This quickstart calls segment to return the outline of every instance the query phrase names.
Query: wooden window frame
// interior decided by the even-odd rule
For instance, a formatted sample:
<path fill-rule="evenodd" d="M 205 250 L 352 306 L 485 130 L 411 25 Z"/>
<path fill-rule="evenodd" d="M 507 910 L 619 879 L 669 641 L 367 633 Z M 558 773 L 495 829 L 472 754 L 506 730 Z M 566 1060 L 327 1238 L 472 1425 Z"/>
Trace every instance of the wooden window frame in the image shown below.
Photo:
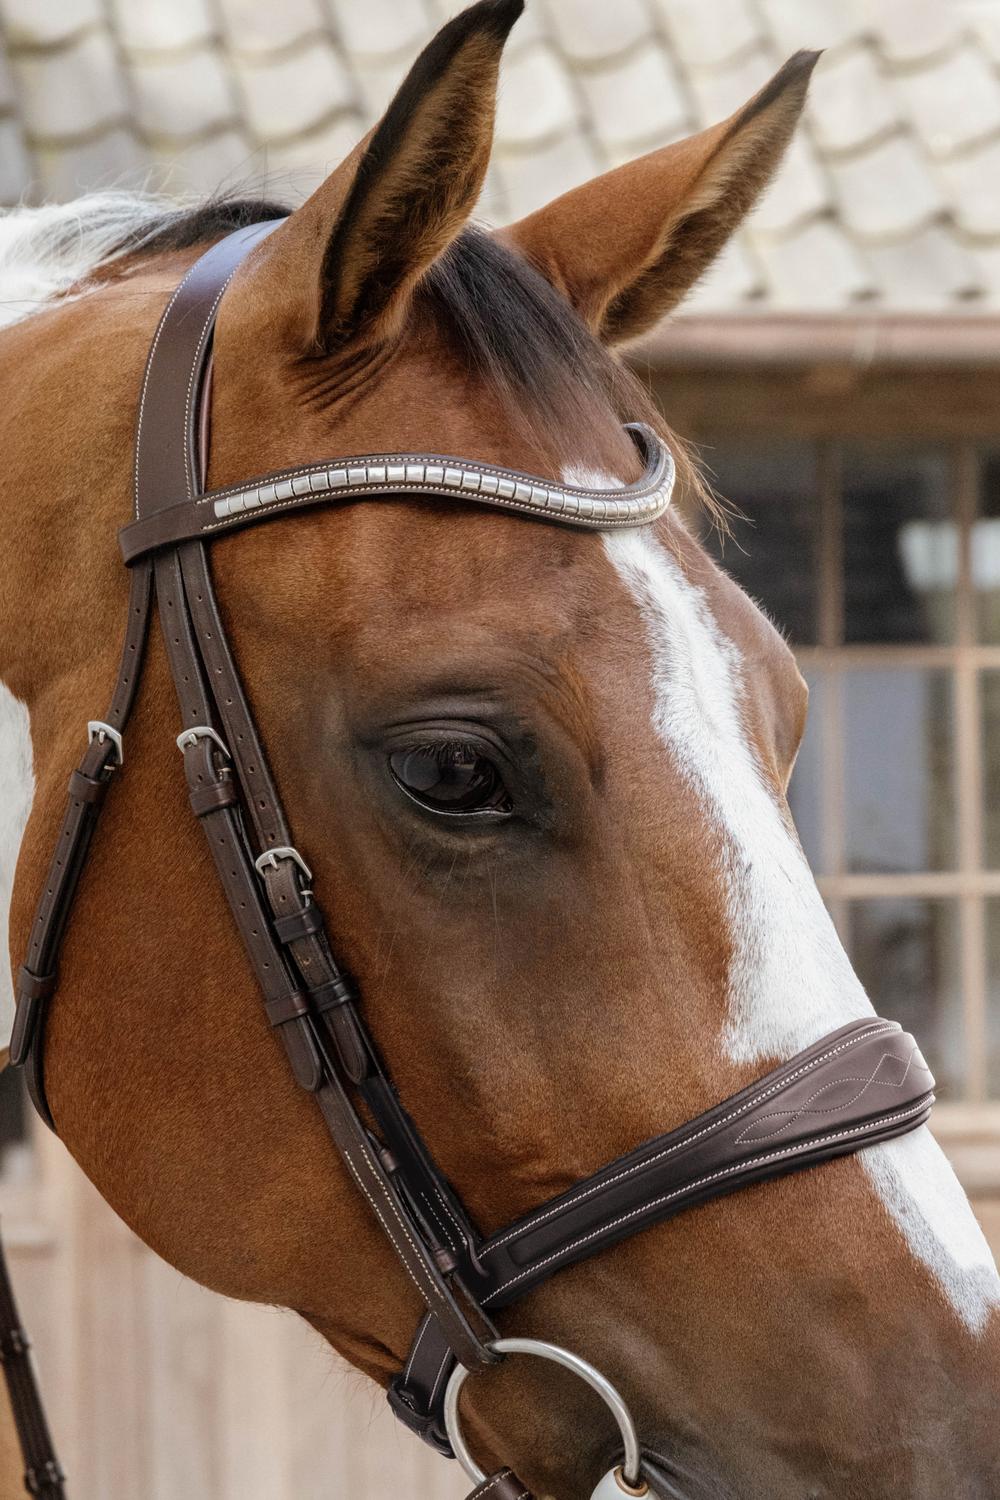
<path fill-rule="evenodd" d="M 995 369 L 956 366 L 880 367 L 838 358 L 798 365 L 779 361 L 765 366 L 751 358 L 726 370 L 683 360 L 645 372 L 672 427 L 700 451 L 710 467 L 712 446 L 725 442 L 808 441 L 816 446 L 818 495 L 821 507 L 818 543 L 819 601 L 816 644 L 796 650 L 802 668 L 822 673 L 827 700 L 821 728 L 822 800 L 820 811 L 827 871 L 817 881 L 843 936 L 851 903 L 860 899 L 914 897 L 949 899 L 957 908 L 959 981 L 964 1021 L 964 1099 L 937 1105 L 934 1130 L 946 1142 L 968 1185 L 995 1189 L 1000 1181 L 1000 1098 L 987 1098 L 987 1018 L 988 996 L 986 902 L 1000 895 L 1000 871 L 983 868 L 983 786 L 980 673 L 1000 669 L 1000 646 L 978 643 L 970 573 L 972 528 L 977 510 L 982 447 L 1000 447 L 1000 379 Z M 946 448 L 952 463 L 953 517 L 958 530 L 959 550 L 954 640 L 948 645 L 843 645 L 841 443 L 869 440 L 912 442 Z M 906 874 L 848 873 L 843 839 L 845 799 L 841 710 L 845 669 L 887 666 L 947 669 L 954 687 L 956 854 L 954 869 Z"/>

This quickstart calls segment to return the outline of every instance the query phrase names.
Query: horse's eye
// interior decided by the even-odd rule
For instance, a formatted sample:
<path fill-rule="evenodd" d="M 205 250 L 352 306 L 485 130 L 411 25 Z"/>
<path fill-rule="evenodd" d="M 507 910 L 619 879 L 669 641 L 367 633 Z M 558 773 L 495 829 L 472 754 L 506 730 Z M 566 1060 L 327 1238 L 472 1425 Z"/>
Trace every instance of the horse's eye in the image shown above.
<path fill-rule="evenodd" d="M 448 741 L 398 749 L 389 755 L 389 765 L 395 781 L 412 799 L 433 812 L 444 814 L 481 814 L 502 815 L 511 812 L 511 801 L 498 769 L 477 744 L 467 741 Z"/>

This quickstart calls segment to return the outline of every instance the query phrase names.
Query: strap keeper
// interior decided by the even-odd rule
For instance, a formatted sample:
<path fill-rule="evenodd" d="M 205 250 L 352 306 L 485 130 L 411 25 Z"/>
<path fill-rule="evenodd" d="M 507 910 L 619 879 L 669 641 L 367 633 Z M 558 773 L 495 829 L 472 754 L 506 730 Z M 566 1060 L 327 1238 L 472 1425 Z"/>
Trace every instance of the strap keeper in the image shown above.
<path fill-rule="evenodd" d="M 280 1026 L 309 1014 L 309 1003 L 306 995 L 300 991 L 294 991 L 265 1003 L 265 1010 L 272 1027 Z"/>
<path fill-rule="evenodd" d="M 311 903 L 301 910 L 275 919 L 274 928 L 276 935 L 284 945 L 306 937 L 314 935 L 323 929 L 323 917 L 318 907 Z"/>
<path fill-rule="evenodd" d="M 339 976 L 309 990 L 310 999 L 315 1009 L 321 1014 L 351 1003 L 357 998 L 349 982 L 343 976 Z"/>
<path fill-rule="evenodd" d="M 57 983 L 57 975 L 53 973 L 42 976 L 36 975 L 26 965 L 22 965 L 18 972 L 17 979 L 17 986 L 18 996 L 28 1000 L 43 1000 L 48 998 L 54 993 Z"/>
<path fill-rule="evenodd" d="M 109 783 L 108 779 L 95 779 L 78 770 L 73 770 L 69 778 L 68 789 L 69 796 L 76 800 L 90 804 L 99 805 L 103 800 L 108 788 Z"/>
<path fill-rule="evenodd" d="M 228 772 L 218 781 L 191 789 L 189 796 L 191 806 L 195 814 L 200 818 L 238 803 L 238 793 L 231 777 Z"/>

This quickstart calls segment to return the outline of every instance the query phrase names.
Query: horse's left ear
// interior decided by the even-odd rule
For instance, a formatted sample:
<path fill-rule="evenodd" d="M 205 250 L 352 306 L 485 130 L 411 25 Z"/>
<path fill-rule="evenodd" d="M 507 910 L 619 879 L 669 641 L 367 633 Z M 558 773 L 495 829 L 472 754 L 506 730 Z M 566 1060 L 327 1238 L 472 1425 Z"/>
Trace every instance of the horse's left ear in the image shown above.
<path fill-rule="evenodd" d="M 595 178 L 500 232 L 563 292 L 603 341 L 614 344 L 641 334 L 674 307 L 705 271 L 754 204 L 778 166 L 801 113 L 817 52 L 797 52 L 756 96 L 726 121 Z"/>

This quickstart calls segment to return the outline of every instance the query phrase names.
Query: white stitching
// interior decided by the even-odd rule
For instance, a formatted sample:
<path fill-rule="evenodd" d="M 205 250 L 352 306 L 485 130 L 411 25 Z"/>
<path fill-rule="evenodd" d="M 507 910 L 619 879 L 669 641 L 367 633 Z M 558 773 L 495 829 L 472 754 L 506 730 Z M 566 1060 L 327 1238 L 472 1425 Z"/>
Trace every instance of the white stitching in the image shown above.
<path fill-rule="evenodd" d="M 190 268 L 175 289 L 160 317 L 146 363 L 141 391 L 135 446 L 133 469 L 135 516 L 139 519 L 139 463 L 140 441 L 147 392 L 155 353 L 169 314 L 175 302 L 200 263 L 196 261 Z"/>
<path fill-rule="evenodd" d="M 406 1260 L 397 1241 L 374 1199 L 360 1176 L 350 1153 L 345 1148 L 344 1157 L 356 1182 L 371 1205 L 410 1279 L 425 1300 L 429 1297 L 449 1314 L 450 1309 L 431 1279 L 426 1277 L 426 1290 L 422 1290 L 415 1273 Z M 388 1206 L 392 1211 L 407 1241 L 420 1260 L 420 1252 L 411 1236 L 405 1223 L 383 1184 L 376 1178 Z"/>
<path fill-rule="evenodd" d="M 501 1284 L 484 1302 L 484 1306 L 489 1305 L 503 1292 L 523 1280 L 536 1274 L 546 1266 L 633 1219 L 707 1184 L 764 1163 L 801 1152 L 866 1131 L 870 1126 L 864 1124 L 822 1137 L 812 1138 L 795 1146 L 748 1159 L 683 1185 L 669 1193 L 647 1202 L 566 1245 Z M 897 1114 L 879 1118 L 879 1126 L 888 1125 L 926 1110 L 926 1099 Z"/>
<path fill-rule="evenodd" d="M 461 1242 L 465 1243 L 465 1232 L 457 1216 L 452 1210 L 440 1189 L 435 1185 L 434 1189 L 435 1195 L 441 1204 L 446 1215 L 455 1229 Z"/>
<path fill-rule="evenodd" d="M 665 478 L 668 463 L 658 458 L 649 478 L 644 477 L 633 485 L 607 489 L 568 486 L 506 468 L 446 455 L 393 453 L 348 456 L 278 472 L 268 478 L 270 482 L 281 482 L 336 470 L 383 464 L 437 466 L 485 474 L 581 498 L 598 498 L 606 500 L 641 498 L 655 491 Z M 194 497 L 194 503 L 200 507 L 259 486 L 260 480 L 241 482 Z M 404 481 L 395 490 L 423 487 L 426 481 Z M 460 493 L 473 498 L 478 492 L 441 487 L 441 493 Z M 367 485 L 339 487 L 335 493 L 350 493 L 355 488 L 371 488 Z M 669 459 L 669 450 L 661 444 L 661 452 Z"/>
<path fill-rule="evenodd" d="M 486 1259 L 509 1241 L 545 1223 L 548 1219 L 585 1201 L 595 1193 L 601 1192 L 617 1183 L 645 1170 L 711 1132 L 729 1123 L 822 1063 L 855 1045 L 896 1029 L 890 1022 L 846 1040 L 835 1048 L 821 1054 L 764 1091 L 755 1094 L 738 1109 L 658 1153 L 635 1164 L 609 1179 L 603 1179 L 570 1200 L 557 1205 L 531 1219 L 529 1223 L 522 1223 L 491 1243 L 483 1255 Z"/>
<path fill-rule="evenodd" d="M 898 1062 L 904 1061 L 893 1053 L 883 1053 L 871 1074 L 866 1078 L 851 1076 L 835 1079 L 818 1090 L 796 1110 L 775 1111 L 747 1124 L 735 1140 L 735 1144 L 741 1145 L 748 1139 L 761 1143 L 780 1134 L 805 1115 L 822 1115 L 828 1113 L 839 1113 L 856 1105 L 873 1084 L 898 1090 L 904 1088 L 910 1072 L 914 1057 L 921 1055 L 915 1044 L 905 1062 L 904 1076 L 897 1082 L 877 1077 L 883 1062 L 888 1058 Z M 829 1090 L 846 1083 L 855 1083 L 863 1085 L 851 1100 L 828 1108 L 812 1108 L 813 1101 Z M 758 1136 L 751 1135 L 755 1126 L 775 1119 L 784 1119 L 785 1123 L 774 1130 Z"/>
<path fill-rule="evenodd" d="M 484 1483 L 482 1487 L 472 1493 L 477 1497 L 485 1495 L 496 1485 L 509 1477 L 513 1477 L 513 1471 L 508 1468 L 504 1468 L 490 1479 Z M 528 1492 L 526 1490 L 516 1497 L 516 1500 L 523 1500 L 523 1497 L 527 1496 Z"/>
<path fill-rule="evenodd" d="M 426 1191 L 420 1191 L 420 1200 L 427 1211 L 432 1217 L 435 1225 L 442 1235 L 446 1244 L 454 1253 L 458 1254 L 461 1247 L 456 1243 L 449 1226 L 442 1218 L 438 1212 L 433 1201 Z"/>
<path fill-rule="evenodd" d="M 185 441 L 192 426 L 192 411 L 195 377 L 200 368 L 201 355 L 207 339 L 213 328 L 215 315 L 222 297 L 235 274 L 235 267 L 226 278 L 206 316 L 189 372 L 185 402 L 185 420 L 184 425 Z M 191 464 L 187 461 L 185 467 L 186 492 L 189 500 L 193 499 Z M 203 484 L 206 476 L 201 476 Z"/>
<path fill-rule="evenodd" d="M 408 1382 L 409 1380 L 417 1353 L 431 1321 L 429 1315 L 424 1318 L 416 1340 L 411 1350 L 404 1372 L 404 1383 Z"/>
<path fill-rule="evenodd" d="M 431 1390 L 428 1402 L 428 1411 L 433 1409 L 435 1399 L 443 1377 L 449 1365 L 450 1361 L 454 1358 L 453 1351 L 449 1348 L 444 1355 L 436 1378 Z"/>

